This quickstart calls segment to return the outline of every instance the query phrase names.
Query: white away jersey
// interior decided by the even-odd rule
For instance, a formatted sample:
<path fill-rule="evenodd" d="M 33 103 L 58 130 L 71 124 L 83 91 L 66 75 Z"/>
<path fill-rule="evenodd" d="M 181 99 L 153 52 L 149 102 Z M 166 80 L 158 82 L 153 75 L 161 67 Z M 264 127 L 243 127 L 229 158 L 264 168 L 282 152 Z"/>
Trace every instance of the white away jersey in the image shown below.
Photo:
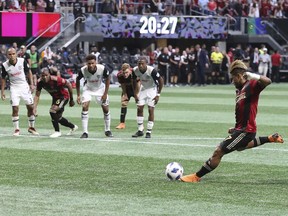
<path fill-rule="evenodd" d="M 11 88 L 15 88 L 19 87 L 20 88 L 24 86 L 27 86 L 28 84 L 26 80 L 25 70 L 26 71 L 27 71 L 29 67 L 27 63 L 24 59 L 25 58 L 17 58 L 17 62 L 15 65 L 11 65 L 8 60 L 3 63 L 2 74 L 2 78 L 5 78 L 8 74 L 10 80 Z"/>
<path fill-rule="evenodd" d="M 80 73 L 79 71 L 78 77 L 80 80 L 83 76 L 85 80 L 85 84 L 84 89 L 92 91 L 95 91 L 101 88 L 105 87 L 105 85 L 102 80 L 104 79 L 102 78 L 106 78 L 109 76 L 109 72 L 105 67 L 105 66 L 100 64 L 96 64 L 97 68 L 96 72 L 93 74 L 88 71 L 88 67 L 87 65 L 82 67 Z"/>
<path fill-rule="evenodd" d="M 145 73 L 141 73 L 138 67 L 139 66 L 137 66 L 133 68 L 134 77 L 135 79 L 135 76 L 139 78 L 141 82 L 142 88 L 141 88 L 142 90 L 156 87 L 158 83 L 159 77 L 160 79 L 160 74 L 151 66 L 147 66 L 147 71 L 146 69 Z"/>

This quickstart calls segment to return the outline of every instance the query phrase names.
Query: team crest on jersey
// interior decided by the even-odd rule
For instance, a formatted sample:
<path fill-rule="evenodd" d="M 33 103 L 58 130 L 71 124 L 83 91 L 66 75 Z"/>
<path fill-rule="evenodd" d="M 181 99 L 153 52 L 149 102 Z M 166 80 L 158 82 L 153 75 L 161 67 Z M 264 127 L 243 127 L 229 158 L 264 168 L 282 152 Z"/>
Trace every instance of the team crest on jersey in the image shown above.
<path fill-rule="evenodd" d="M 99 79 L 101 76 L 102 75 L 99 75 L 95 76 Z"/>
<path fill-rule="evenodd" d="M 245 92 L 244 92 L 240 94 L 236 97 L 236 103 L 237 103 L 243 99 L 247 98 L 246 97 Z"/>
<path fill-rule="evenodd" d="M 18 67 L 18 70 L 22 70 L 22 66 L 20 64 Z"/>

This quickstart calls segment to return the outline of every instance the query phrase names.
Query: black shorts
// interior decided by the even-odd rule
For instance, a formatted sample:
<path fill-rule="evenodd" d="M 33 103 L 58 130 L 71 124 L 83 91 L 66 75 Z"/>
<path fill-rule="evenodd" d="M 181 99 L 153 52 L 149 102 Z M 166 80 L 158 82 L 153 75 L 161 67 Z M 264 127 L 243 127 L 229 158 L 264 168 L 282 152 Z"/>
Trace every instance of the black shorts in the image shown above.
<path fill-rule="evenodd" d="M 39 68 L 31 68 L 31 71 L 33 75 L 39 75 L 40 71 Z"/>
<path fill-rule="evenodd" d="M 173 76 L 178 76 L 179 74 L 179 72 L 180 70 L 178 66 L 171 66 L 170 69 L 170 75 Z"/>
<path fill-rule="evenodd" d="M 214 64 L 213 62 L 212 67 L 212 72 L 221 72 L 221 64 Z"/>
<path fill-rule="evenodd" d="M 227 137 L 220 143 L 220 147 L 223 152 L 228 153 L 229 153 L 236 150 L 243 150 L 248 144 L 251 141 L 255 138 L 256 134 L 257 133 L 250 133 L 238 131 L 234 131 L 232 134 Z"/>
<path fill-rule="evenodd" d="M 68 103 L 69 99 L 63 98 L 53 98 L 52 102 L 52 106 L 55 105 L 53 106 L 57 106 L 59 107 L 59 111 L 63 112 L 64 110 L 65 105 Z"/>

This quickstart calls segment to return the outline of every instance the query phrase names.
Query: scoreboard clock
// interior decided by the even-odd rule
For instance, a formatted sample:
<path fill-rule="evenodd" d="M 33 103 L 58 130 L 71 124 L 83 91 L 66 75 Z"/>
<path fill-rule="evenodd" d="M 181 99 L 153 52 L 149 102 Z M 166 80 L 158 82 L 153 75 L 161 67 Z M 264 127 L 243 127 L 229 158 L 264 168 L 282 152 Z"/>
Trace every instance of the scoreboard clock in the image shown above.
<path fill-rule="evenodd" d="M 170 17 L 163 17 L 159 19 L 155 19 L 157 18 L 153 16 L 148 17 L 146 16 L 142 16 L 139 21 L 140 23 L 140 34 L 161 34 L 163 35 L 174 34 L 176 29 L 178 20 L 177 17 L 172 16 Z"/>

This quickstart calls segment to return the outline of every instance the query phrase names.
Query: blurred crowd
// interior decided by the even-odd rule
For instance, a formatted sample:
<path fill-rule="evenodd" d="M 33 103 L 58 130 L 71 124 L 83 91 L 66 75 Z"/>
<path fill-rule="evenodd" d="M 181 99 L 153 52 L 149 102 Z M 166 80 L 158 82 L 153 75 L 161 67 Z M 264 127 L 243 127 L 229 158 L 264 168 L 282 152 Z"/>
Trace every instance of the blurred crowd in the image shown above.
<path fill-rule="evenodd" d="M 128 63 L 132 67 L 136 66 L 140 56 L 146 57 L 149 65 L 155 66 L 164 80 L 166 86 L 174 87 L 183 86 L 191 86 L 196 85 L 200 86 L 210 84 L 230 84 L 229 69 L 230 63 L 237 59 L 243 60 L 250 71 L 270 77 L 275 82 L 281 82 L 281 77 L 280 70 L 288 70 L 288 51 L 284 51 L 284 55 L 280 55 L 277 50 L 268 50 L 263 44 L 259 47 L 253 47 L 249 45 L 243 48 L 240 44 L 227 50 L 223 50 L 217 45 L 207 48 L 205 44 L 196 44 L 181 50 L 177 47 L 170 46 L 164 47 L 159 47 L 153 50 L 151 48 L 130 50 L 126 47 L 107 49 L 103 45 L 99 51 L 97 46 L 93 45 L 90 48 L 90 53 L 94 54 L 98 62 L 105 65 L 112 75 L 111 80 L 112 83 L 117 83 L 117 79 L 116 75 L 123 63 Z M 38 53 L 37 48 L 34 44 L 27 49 L 23 44 L 19 48 L 17 43 L 13 43 L 13 47 L 17 50 L 18 57 L 23 57 L 29 64 L 34 75 L 35 83 L 42 68 L 47 67 L 51 72 L 70 80 L 73 86 L 75 85 L 75 75 L 85 63 L 85 58 L 87 54 L 80 50 L 72 50 L 64 48 L 52 51 L 50 47 L 46 47 L 43 52 Z M 0 65 L 7 59 L 6 54 L 7 46 L 1 44 L 0 49 Z"/>
<path fill-rule="evenodd" d="M 57 0 L 0 0 L 0 11 L 14 11 L 33 12 L 56 12 L 56 4 Z"/>
<path fill-rule="evenodd" d="M 46 47 L 40 54 L 37 48 L 35 45 L 31 45 L 28 49 L 24 44 L 19 47 L 15 41 L 12 45 L 13 48 L 15 48 L 18 57 L 24 58 L 28 63 L 31 69 L 33 76 L 33 81 L 36 85 L 37 80 L 40 76 L 41 68 L 48 68 L 52 74 L 57 75 L 69 80 L 72 84 L 73 87 L 75 87 L 75 75 L 80 68 L 85 65 L 85 58 L 86 56 L 83 51 L 75 52 L 68 50 L 64 48 L 52 51 L 50 47 Z M 3 62 L 7 60 L 6 52 L 9 46 L 4 45 L 0 45 L 0 69 L 1 71 L 1 66 Z"/>
<path fill-rule="evenodd" d="M 68 1 L 60 0 L 0 0 L 0 11 L 7 11 L 44 12 L 61 12 L 61 7 L 74 7 L 74 4 L 80 5 L 84 13 L 96 13 L 119 14 L 147 14 L 172 15 L 195 15 L 199 16 L 204 15 L 218 15 L 223 16 L 228 15 L 234 17 L 263 17 L 284 18 L 288 18 L 288 0 L 72 0 Z"/>

